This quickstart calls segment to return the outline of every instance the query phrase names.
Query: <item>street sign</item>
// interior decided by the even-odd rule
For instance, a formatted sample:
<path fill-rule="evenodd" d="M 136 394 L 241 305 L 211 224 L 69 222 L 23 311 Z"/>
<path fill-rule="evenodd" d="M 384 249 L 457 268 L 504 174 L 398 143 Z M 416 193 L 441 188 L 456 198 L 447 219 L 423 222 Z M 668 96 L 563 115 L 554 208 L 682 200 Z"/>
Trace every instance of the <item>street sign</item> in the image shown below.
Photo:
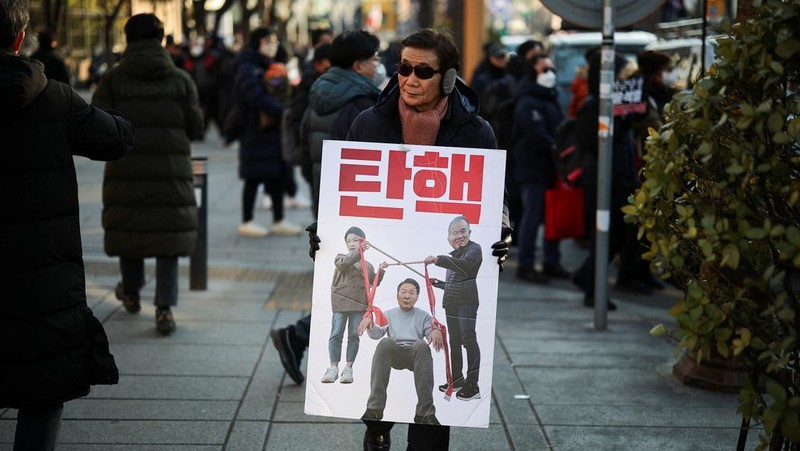
<path fill-rule="evenodd" d="M 543 5 L 554 14 L 571 23 L 590 29 L 603 29 L 603 10 L 604 0 L 542 0 Z M 614 17 L 615 27 L 619 28 L 631 25 L 643 19 L 653 13 L 663 4 L 665 0 L 614 0 Z"/>

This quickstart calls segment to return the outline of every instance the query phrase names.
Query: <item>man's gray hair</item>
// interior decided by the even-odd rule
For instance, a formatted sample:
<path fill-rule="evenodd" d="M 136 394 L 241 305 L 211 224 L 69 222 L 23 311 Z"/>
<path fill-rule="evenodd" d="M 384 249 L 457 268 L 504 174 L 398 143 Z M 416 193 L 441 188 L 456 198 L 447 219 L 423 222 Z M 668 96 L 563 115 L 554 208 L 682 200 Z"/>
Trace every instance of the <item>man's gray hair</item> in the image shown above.
<path fill-rule="evenodd" d="M 25 30 L 28 24 L 29 18 L 29 7 L 28 0 L 0 0 L 0 49 L 5 50 L 11 50 L 14 43 L 19 33 Z"/>

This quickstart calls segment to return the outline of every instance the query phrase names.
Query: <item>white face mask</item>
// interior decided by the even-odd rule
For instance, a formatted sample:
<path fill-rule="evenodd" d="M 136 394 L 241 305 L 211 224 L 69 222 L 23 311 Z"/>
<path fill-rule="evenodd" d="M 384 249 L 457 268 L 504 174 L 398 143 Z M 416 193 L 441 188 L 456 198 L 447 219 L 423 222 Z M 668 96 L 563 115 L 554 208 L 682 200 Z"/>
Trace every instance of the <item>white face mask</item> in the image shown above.
<path fill-rule="evenodd" d="M 385 66 L 379 62 L 376 67 L 374 73 L 372 81 L 373 85 L 380 88 L 387 79 L 387 72 Z"/>
<path fill-rule="evenodd" d="M 665 86 L 669 87 L 673 87 L 675 84 L 677 80 L 677 74 L 672 70 L 668 70 L 670 71 L 666 71 L 662 72 L 662 79 Z"/>
<path fill-rule="evenodd" d="M 201 44 L 195 44 L 190 47 L 190 52 L 191 56 L 196 57 L 197 57 L 201 56 L 204 50 L 204 46 Z"/>
<path fill-rule="evenodd" d="M 556 83 L 556 75 L 554 71 L 550 70 L 545 72 L 538 75 L 536 79 L 536 83 L 546 88 L 551 88 L 555 87 Z"/>

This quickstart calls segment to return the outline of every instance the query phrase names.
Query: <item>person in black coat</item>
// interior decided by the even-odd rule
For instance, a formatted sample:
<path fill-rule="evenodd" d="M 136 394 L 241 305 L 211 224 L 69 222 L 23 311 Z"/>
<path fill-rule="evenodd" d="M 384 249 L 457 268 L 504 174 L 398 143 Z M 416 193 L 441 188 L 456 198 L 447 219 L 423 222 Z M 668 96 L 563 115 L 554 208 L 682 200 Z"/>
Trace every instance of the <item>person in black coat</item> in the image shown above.
<path fill-rule="evenodd" d="M 615 116 L 613 126 L 613 148 L 611 170 L 608 181 L 611 186 L 611 192 L 608 229 L 609 241 L 608 255 L 609 261 L 620 251 L 626 239 L 626 226 L 621 208 L 627 204 L 627 198 L 637 187 L 633 126 L 634 116 L 630 114 L 626 116 Z M 588 76 L 589 86 L 589 96 L 578 111 L 576 128 L 578 132 L 576 144 L 580 152 L 584 155 L 583 168 L 584 209 L 586 217 L 591 220 L 596 217 L 598 181 L 598 130 L 601 51 L 596 51 L 590 55 Z M 594 287 L 596 250 L 595 239 L 597 233 L 593 233 L 590 253 L 573 277 L 573 281 L 584 293 L 584 307 L 594 307 L 595 299 Z M 625 58 L 618 54 L 615 63 L 615 76 L 620 77 L 627 63 Z M 609 300 L 607 305 L 609 311 L 616 310 L 616 305 Z M 592 220 L 590 230 L 596 230 Z"/>
<path fill-rule="evenodd" d="M 568 273 L 560 266 L 560 240 L 544 240 L 544 261 L 542 273 L 534 269 L 536 244 L 539 226 L 543 224 L 545 215 L 545 191 L 555 185 L 557 174 L 551 153 L 555 143 L 556 129 L 565 118 L 559 102 L 554 65 L 550 59 L 542 55 L 535 55 L 526 62 L 525 75 L 516 86 L 518 98 L 514 118 L 515 141 L 513 149 L 515 164 L 515 179 L 521 191 L 523 211 L 517 233 L 519 240 L 519 252 L 517 278 L 534 283 L 544 283 L 549 281 L 549 277 L 568 278 Z"/>
<path fill-rule="evenodd" d="M 296 235 L 302 232 L 300 228 L 284 219 L 284 191 L 285 165 L 282 154 L 281 131 L 280 120 L 284 111 L 284 106 L 278 99 L 267 92 L 264 83 L 264 73 L 274 62 L 279 47 L 277 32 L 260 26 L 250 33 L 248 47 L 243 49 L 237 57 L 232 102 L 237 102 L 244 107 L 246 126 L 240 141 L 239 154 L 239 177 L 244 180 L 242 196 L 242 222 L 238 229 L 240 235 L 248 237 L 263 237 L 270 233 L 281 235 Z M 273 225 L 268 229 L 254 222 L 254 208 L 257 192 L 261 184 L 272 199 Z M 271 119 L 268 124 L 260 125 L 259 112 Z"/>
<path fill-rule="evenodd" d="M 176 327 L 171 308 L 178 304 L 178 258 L 194 253 L 198 225 L 197 206 L 194 194 L 190 141 L 201 138 L 202 117 L 195 85 L 189 75 L 175 67 L 167 51 L 160 45 L 164 34 L 163 23 L 155 15 L 147 13 L 132 16 L 125 25 L 127 47 L 120 62 L 105 73 L 92 98 L 93 105 L 120 110 L 137 126 L 139 140 L 132 154 L 123 161 L 106 163 L 103 182 L 103 210 L 104 250 L 108 256 L 119 257 L 121 278 L 114 293 L 129 313 L 138 313 L 140 309 L 140 290 L 145 284 L 144 258 L 156 258 L 155 303 L 155 329 L 163 335 L 170 335 Z"/>
<path fill-rule="evenodd" d="M 73 156 L 80 155 L 95 160 L 119 159 L 134 147 L 134 128 L 126 119 L 89 106 L 67 85 L 47 79 L 41 62 L 18 55 L 28 20 L 27 0 L 0 0 L 0 135 L 3 141 L 0 156 L 0 209 L 2 216 L 0 223 L 0 286 L 4 287 L 0 300 L 0 409 L 18 408 L 14 450 L 52 450 L 56 442 L 64 402 L 88 395 L 91 384 L 117 384 L 118 373 L 103 327 L 87 305 L 80 231 L 78 189 Z"/>
<path fill-rule="evenodd" d="M 56 52 L 57 44 L 56 38 L 52 32 L 48 31 L 40 31 L 38 35 L 39 46 L 37 51 L 30 57 L 43 63 L 45 68 L 44 71 L 48 79 L 52 79 L 70 85 L 70 71 L 63 58 Z"/>
<path fill-rule="evenodd" d="M 393 76 L 381 94 L 376 105 L 359 114 L 351 126 L 346 140 L 366 142 L 397 143 L 492 149 L 497 145 L 491 126 L 477 114 L 478 108 L 478 96 L 455 76 L 460 68 L 458 50 L 449 35 L 428 28 L 409 35 L 402 41 L 399 51 L 398 73 Z M 449 448 L 449 427 L 429 424 L 410 424 L 408 432 L 408 450 L 442 450 Z M 367 426 L 364 442 L 365 450 L 389 450 L 392 424 L 377 418 L 365 416 L 363 420 Z M 450 337 L 452 352 L 462 354 L 462 344 L 468 344 L 472 332 L 467 326 L 458 337 Z M 473 310 L 472 317 L 460 318 L 454 316 L 456 312 L 470 315 L 465 311 L 446 310 L 448 327 L 454 321 L 474 323 L 477 308 Z M 492 246 L 499 265 L 505 260 L 508 250 L 507 240 L 501 240 Z M 508 221 L 507 195 L 502 218 L 502 238 L 510 238 L 511 231 Z M 478 386 L 460 388 L 471 395 L 459 399 L 477 399 Z M 468 352 L 466 357 L 474 363 L 480 360 L 479 352 Z M 451 356 L 451 361 L 460 365 L 462 359 Z M 315 238 L 311 235 L 312 250 L 315 246 Z"/>

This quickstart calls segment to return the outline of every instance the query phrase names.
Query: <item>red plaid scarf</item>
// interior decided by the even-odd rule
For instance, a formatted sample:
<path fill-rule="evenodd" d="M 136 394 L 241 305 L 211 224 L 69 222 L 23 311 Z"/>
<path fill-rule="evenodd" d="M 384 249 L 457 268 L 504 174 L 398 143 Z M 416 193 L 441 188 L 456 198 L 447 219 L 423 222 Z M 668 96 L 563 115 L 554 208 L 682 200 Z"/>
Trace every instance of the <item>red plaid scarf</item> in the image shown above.
<path fill-rule="evenodd" d="M 449 96 L 442 96 L 433 109 L 424 112 L 420 112 L 405 103 L 401 95 L 399 102 L 399 114 L 402 127 L 403 143 L 417 145 L 434 145 L 439 131 L 441 121 L 446 114 Z"/>

